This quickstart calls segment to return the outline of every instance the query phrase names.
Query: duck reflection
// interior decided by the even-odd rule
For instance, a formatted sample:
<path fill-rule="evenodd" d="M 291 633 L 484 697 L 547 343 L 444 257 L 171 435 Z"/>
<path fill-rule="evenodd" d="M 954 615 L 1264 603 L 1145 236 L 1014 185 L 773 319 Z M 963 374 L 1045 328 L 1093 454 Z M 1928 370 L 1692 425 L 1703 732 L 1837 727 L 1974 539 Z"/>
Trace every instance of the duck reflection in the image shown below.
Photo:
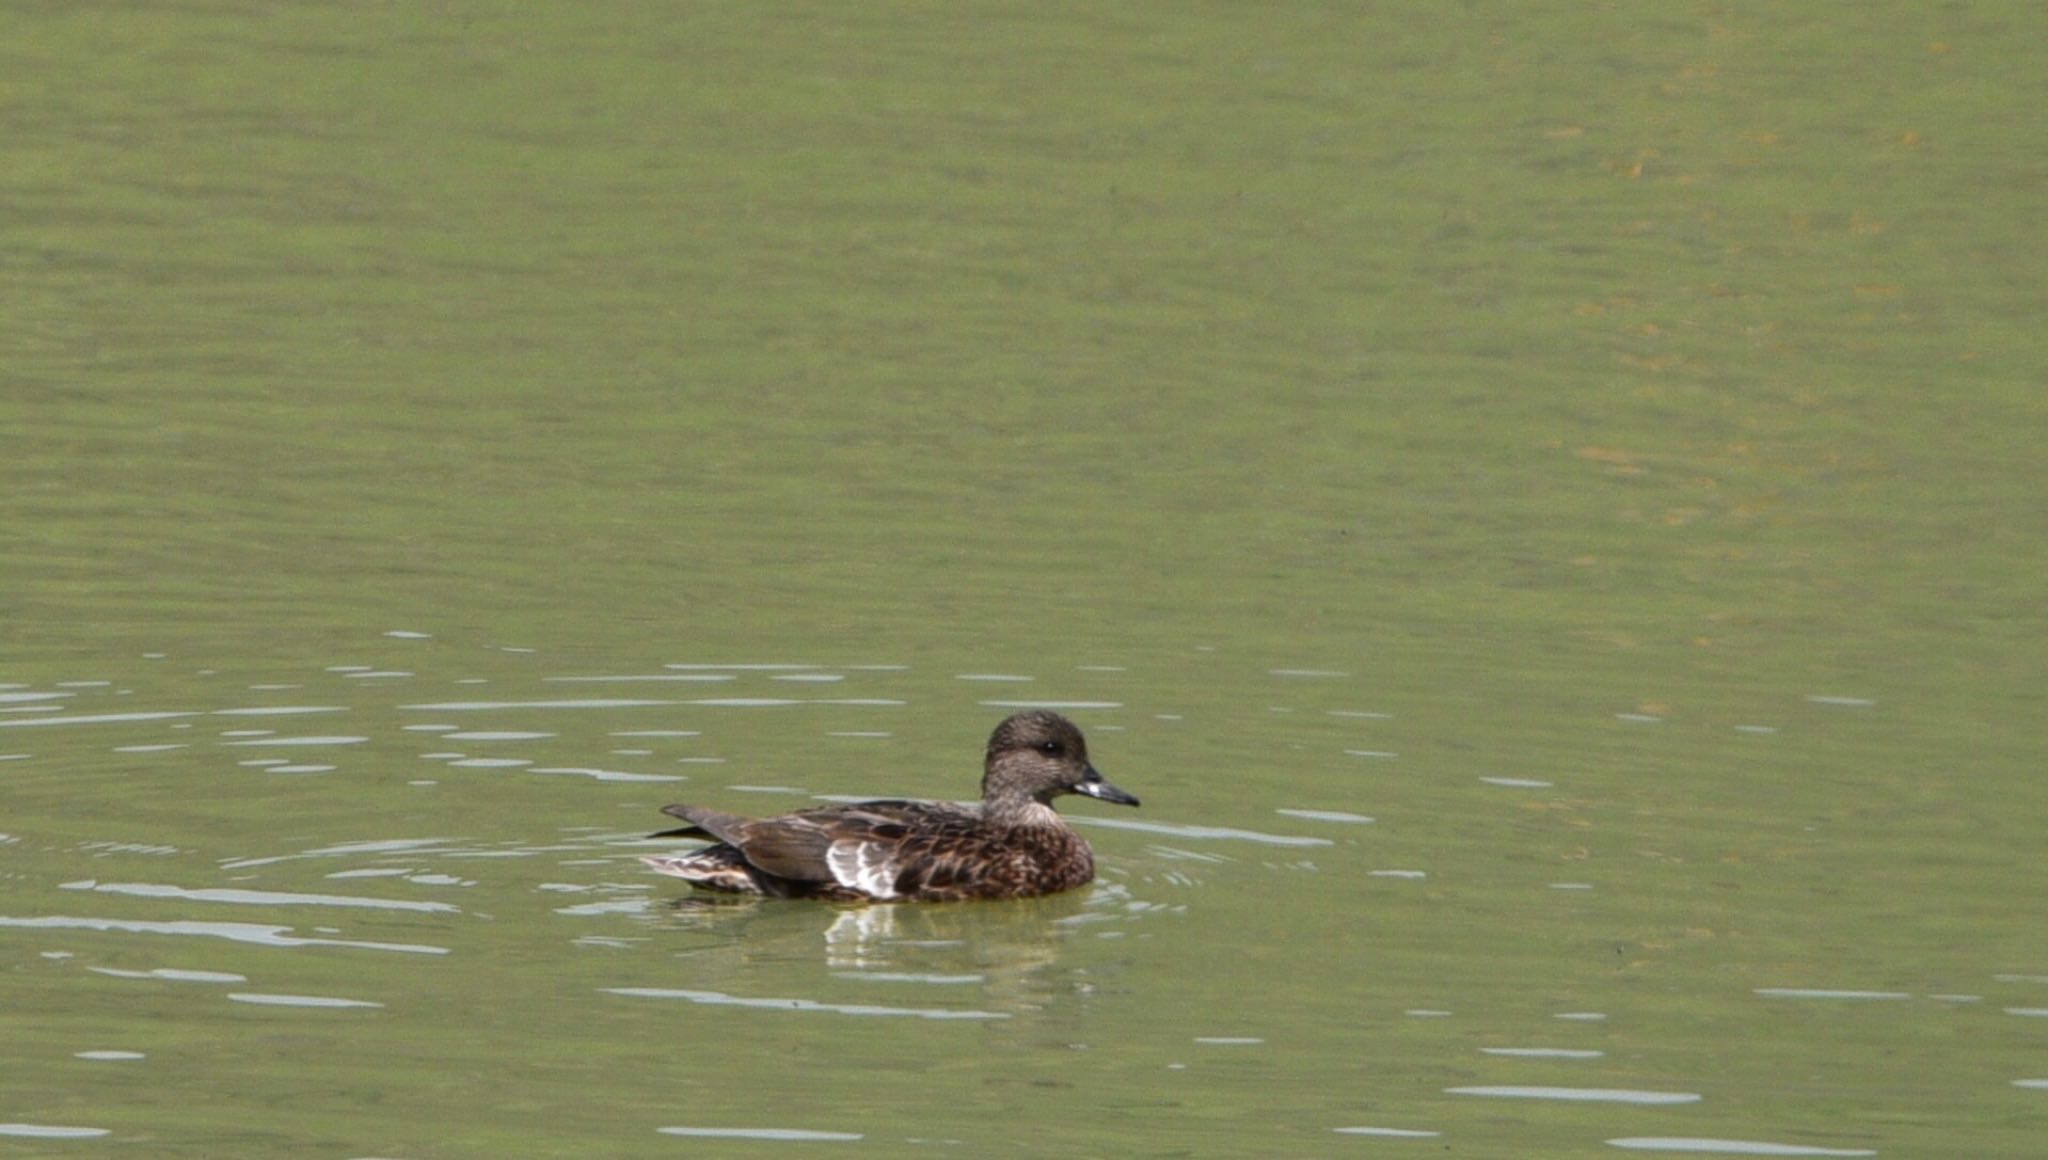
<path fill-rule="evenodd" d="M 1076 939 L 1148 912 L 1119 883 L 1101 882 L 1092 889 L 999 903 L 834 906 L 824 907 L 769 900 L 683 898 L 664 910 L 684 929 L 710 938 L 677 956 L 688 965 L 688 986 L 730 987 L 732 992 L 670 992 L 697 1002 L 740 1001 L 734 996 L 778 989 L 816 990 L 831 999 L 787 1000 L 787 1006 L 858 1014 L 1006 1018 L 1079 1001 L 1094 991 L 1088 975 L 1079 968 L 1061 969 L 1060 962 Z M 823 968 L 827 978 L 800 969 L 792 980 L 789 968 L 806 961 Z"/>

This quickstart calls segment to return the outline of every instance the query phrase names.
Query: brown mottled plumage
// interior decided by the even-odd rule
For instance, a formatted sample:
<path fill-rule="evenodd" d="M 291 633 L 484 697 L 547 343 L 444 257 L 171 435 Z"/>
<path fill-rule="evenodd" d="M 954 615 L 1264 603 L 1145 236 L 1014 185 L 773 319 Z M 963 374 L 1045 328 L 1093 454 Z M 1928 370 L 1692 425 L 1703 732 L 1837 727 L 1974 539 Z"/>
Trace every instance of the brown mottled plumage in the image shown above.
<path fill-rule="evenodd" d="M 1061 714 L 1035 709 L 1005 718 L 991 735 L 985 757 L 981 802 L 973 807 L 941 802 L 889 800 L 802 810 L 759 820 L 678 803 L 662 810 L 690 824 L 654 836 L 715 838 L 716 844 L 687 854 L 643 857 L 652 868 L 712 891 L 845 901 L 941 901 L 1027 897 L 1067 890 L 1091 881 L 1094 869 L 1091 848 L 1049 805 L 1054 797 L 1074 792 L 1118 804 L 1138 805 L 1137 799 L 1105 781 L 1089 762 L 1082 733 Z"/>

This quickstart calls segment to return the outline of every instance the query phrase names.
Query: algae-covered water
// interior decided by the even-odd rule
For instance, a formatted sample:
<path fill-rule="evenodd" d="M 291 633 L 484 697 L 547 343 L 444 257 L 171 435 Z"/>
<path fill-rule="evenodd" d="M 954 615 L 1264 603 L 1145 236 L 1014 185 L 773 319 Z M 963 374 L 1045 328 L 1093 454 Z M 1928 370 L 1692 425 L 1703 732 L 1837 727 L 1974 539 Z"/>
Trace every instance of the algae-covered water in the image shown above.
<path fill-rule="evenodd" d="M 2043 790 L 2048 348 L 2039 330 L 2044 20 L 2026 4 L 1819 9 L 1758 5 L 1265 7 L 1214 5 L 24 6 L 0 16 L 0 651 L 0 1155 L 441 1157 L 837 1154 L 1154 1156 L 2037 1155 L 2048 1132 L 2048 790 Z M 844 795 L 964 797 L 992 723 L 1020 704 L 1063 706 L 1138 812 L 1068 801 L 1102 868 L 1091 889 L 1029 903 L 927 907 L 689 906 L 637 861 L 671 800 L 763 813 Z"/>

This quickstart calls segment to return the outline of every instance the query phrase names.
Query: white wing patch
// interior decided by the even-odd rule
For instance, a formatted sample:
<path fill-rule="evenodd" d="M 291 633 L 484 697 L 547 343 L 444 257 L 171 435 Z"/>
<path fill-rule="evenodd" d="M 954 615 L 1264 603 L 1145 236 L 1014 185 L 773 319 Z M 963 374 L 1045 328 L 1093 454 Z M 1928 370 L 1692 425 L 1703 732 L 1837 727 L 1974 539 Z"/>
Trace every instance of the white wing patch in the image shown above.
<path fill-rule="evenodd" d="M 889 860 L 889 848 L 881 844 L 849 840 L 833 842 L 826 854 L 826 862 L 839 885 L 858 890 L 877 900 L 896 899 L 895 883 L 898 873 Z"/>

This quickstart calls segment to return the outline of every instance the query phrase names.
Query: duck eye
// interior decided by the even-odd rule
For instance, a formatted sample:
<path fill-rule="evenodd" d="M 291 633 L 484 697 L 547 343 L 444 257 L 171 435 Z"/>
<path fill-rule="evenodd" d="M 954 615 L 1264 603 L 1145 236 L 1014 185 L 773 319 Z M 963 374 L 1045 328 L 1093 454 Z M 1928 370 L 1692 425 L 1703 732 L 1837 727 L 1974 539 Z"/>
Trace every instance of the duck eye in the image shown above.
<path fill-rule="evenodd" d="M 1046 740 L 1037 744 L 1036 748 L 1041 752 L 1050 756 L 1058 756 L 1064 751 L 1061 743 L 1055 740 Z"/>

